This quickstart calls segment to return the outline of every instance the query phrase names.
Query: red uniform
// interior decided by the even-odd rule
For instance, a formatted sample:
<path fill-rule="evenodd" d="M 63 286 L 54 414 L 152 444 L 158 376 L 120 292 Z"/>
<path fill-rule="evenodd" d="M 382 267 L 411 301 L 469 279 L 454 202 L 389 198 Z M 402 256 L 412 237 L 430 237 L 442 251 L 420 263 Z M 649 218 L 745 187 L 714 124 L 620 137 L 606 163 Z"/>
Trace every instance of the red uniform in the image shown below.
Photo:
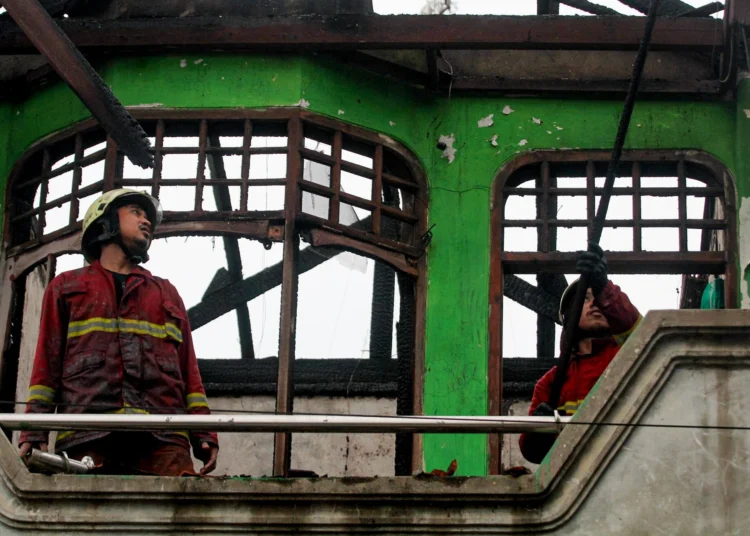
<path fill-rule="evenodd" d="M 638 311 L 618 286 L 609 281 L 602 291 L 595 298 L 595 304 L 606 318 L 614 336 L 592 340 L 592 353 L 587 355 L 576 354 L 570 361 L 566 379 L 562 389 L 557 409 L 564 410 L 568 415 L 572 415 L 588 394 L 639 322 L 641 317 Z M 521 434 L 519 441 L 521 452 L 527 460 L 538 463 L 544 458 L 556 437 L 548 434 Z M 541 404 L 548 401 L 553 381 L 557 368 L 553 367 L 537 382 L 533 394 L 529 415 Z"/>
<path fill-rule="evenodd" d="M 195 354 L 186 310 L 178 293 L 172 284 L 137 266 L 129 276 L 118 305 L 113 276 L 96 261 L 89 266 L 59 275 L 49 284 L 44 296 L 40 330 L 33 368 L 27 413 L 73 413 L 111 413 L 206 414 L 210 413 Z M 153 432 L 158 441 L 189 447 L 189 440 L 195 452 L 203 441 L 218 445 L 217 434 L 204 432 Z M 58 451 L 109 435 L 106 431 L 66 431 L 58 433 L 56 445 Z M 22 432 L 20 442 L 47 442 L 47 432 Z"/>

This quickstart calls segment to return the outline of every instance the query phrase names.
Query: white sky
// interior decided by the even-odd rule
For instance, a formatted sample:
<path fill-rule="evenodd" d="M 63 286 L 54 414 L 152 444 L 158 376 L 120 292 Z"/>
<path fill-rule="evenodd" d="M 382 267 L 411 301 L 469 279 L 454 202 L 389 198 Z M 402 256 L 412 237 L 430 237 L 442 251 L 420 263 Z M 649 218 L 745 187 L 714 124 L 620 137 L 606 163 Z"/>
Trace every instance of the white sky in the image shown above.
<path fill-rule="evenodd" d="M 453 14 L 480 14 L 531 15 L 536 14 L 536 0 L 453 0 Z M 376 13 L 383 14 L 419 14 L 428 0 L 373 0 L 373 6 Z M 636 15 L 642 15 L 641 13 L 628 7 L 616 0 L 591 0 L 597 4 L 612 8 L 623 14 Z M 590 15 L 565 5 L 560 5 L 560 15 Z M 710 3 L 714 0 L 682 0 L 687 4 L 697 7 Z M 722 16 L 721 11 L 717 16 Z"/>
<path fill-rule="evenodd" d="M 297 357 L 302 358 L 367 357 L 369 349 L 369 331 L 374 261 L 346 253 L 300 276 L 297 329 Z M 227 264 L 221 238 L 194 237 L 157 240 L 151 250 L 152 260 L 145 266 L 156 275 L 167 278 L 176 286 L 188 308 L 198 303 L 217 270 Z M 621 276 L 615 275 L 611 278 L 624 289 L 643 313 L 651 309 L 678 308 L 681 275 Z M 280 286 L 249 303 L 256 357 L 277 356 L 280 301 Z M 504 302 L 504 356 L 509 357 L 531 357 L 536 355 L 536 314 L 507 298 Z M 233 311 L 194 332 L 197 356 L 201 358 L 239 358 L 240 352 L 236 316 Z M 535 14 L 537 0 L 454 0 L 454 12 L 458 14 Z M 275 244 L 268 252 L 257 242 L 241 239 L 240 246 L 244 276 L 248 277 L 281 260 L 281 244 Z M 251 164 L 251 178 L 280 178 L 285 176 L 285 155 L 255 155 Z M 283 187 L 255 187 L 250 190 L 250 210 L 277 210 L 283 207 Z M 196 177 L 197 155 L 176 155 L 164 158 L 164 179 Z M 677 250 L 677 229 L 647 229 L 643 235 L 644 250 Z M 192 210 L 193 187 L 162 187 L 161 197 L 165 210 Z M 382 14 L 418 14 L 426 0 L 373 0 L 375 11 Z M 676 199 L 644 198 L 643 213 L 662 218 L 677 215 Z M 536 247 L 534 230 L 515 229 L 507 231 L 505 242 L 509 250 L 521 251 Z M 632 231 L 628 229 L 607 229 L 601 241 L 607 250 L 632 248 Z M 506 208 L 506 219 L 533 219 L 535 215 L 533 197 L 517 197 Z M 585 247 L 585 230 L 559 229 L 558 250 L 574 251 Z M 585 199 L 560 198 L 558 218 L 566 218 L 585 213 Z M 368 179 L 345 175 L 342 180 L 344 191 L 369 198 Z M 67 225 L 69 205 L 47 212 L 47 233 Z M 632 218 L 630 199 L 613 198 L 608 217 L 620 219 Z M 70 173 L 51 181 L 48 200 L 70 193 Z M 84 170 L 82 187 L 101 179 L 103 171 L 103 161 Z M 70 255 L 59 258 L 58 273 L 81 266 L 81 256 Z M 327 212 L 327 204 L 306 195 L 303 201 L 306 210 L 318 214 Z M 229 177 L 239 177 L 240 156 L 224 158 Z M 150 177 L 150 171 L 141 170 L 126 161 L 125 176 L 129 178 Z M 688 204 L 689 217 L 702 218 L 702 199 L 691 199 Z M 165 145 L 197 145 L 197 138 L 165 139 Z M 600 4 L 615 8 L 624 13 L 636 14 L 615 0 L 598 0 Z M 349 207 L 347 224 L 367 216 L 366 212 Z M 699 249 L 700 231 L 690 231 L 689 250 Z M 212 193 L 206 188 L 203 209 L 216 209 Z M 234 207 L 239 203 L 239 187 L 230 187 Z M 81 217 L 97 195 L 81 201 Z M 316 169 L 313 180 L 328 180 L 324 170 Z M 663 178 L 652 185 L 667 186 L 677 179 Z M 224 146 L 237 144 L 240 139 L 221 138 Z M 561 5 L 561 14 L 576 14 L 576 10 Z M 273 143 L 273 139 L 254 139 L 254 145 Z M 709 2 L 703 0 L 686 0 L 690 5 L 699 6 Z M 394 323 L 398 318 L 398 293 L 395 302 Z M 535 275 L 523 277 L 535 285 Z M 628 179 L 618 179 L 618 185 L 625 186 Z M 366 160 L 357 163 L 371 166 Z M 394 330 L 393 353 L 396 347 Z"/>

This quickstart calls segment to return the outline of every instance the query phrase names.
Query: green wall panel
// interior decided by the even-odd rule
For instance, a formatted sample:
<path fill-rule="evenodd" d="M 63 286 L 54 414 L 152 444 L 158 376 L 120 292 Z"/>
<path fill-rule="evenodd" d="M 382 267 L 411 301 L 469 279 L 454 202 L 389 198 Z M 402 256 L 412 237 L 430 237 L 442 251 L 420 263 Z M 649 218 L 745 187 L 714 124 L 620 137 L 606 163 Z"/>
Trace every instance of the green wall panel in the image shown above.
<path fill-rule="evenodd" d="M 433 415 L 477 415 L 486 414 L 490 195 L 493 179 L 500 167 L 521 152 L 534 149 L 608 149 L 614 141 L 622 100 L 561 99 L 486 97 L 433 97 L 424 91 L 320 58 L 215 54 L 119 59 L 99 69 L 122 102 L 129 106 L 252 108 L 296 105 L 304 98 L 310 110 L 380 132 L 401 142 L 415 154 L 428 176 L 430 195 L 429 218 L 434 234 L 428 257 L 425 376 L 425 413 Z M 739 106 L 732 102 L 639 101 L 635 109 L 627 148 L 700 149 L 714 154 L 740 177 L 739 195 L 750 195 L 746 178 L 750 158 L 738 140 L 747 137 L 750 121 L 741 109 L 750 107 L 750 92 L 743 82 Z M 88 116 L 87 111 L 64 85 L 58 84 L 38 92 L 20 105 L 0 107 L 0 146 L 6 148 L 0 158 L 0 184 L 3 188 L 13 162 L 36 140 Z M 459 475 L 486 474 L 486 436 L 453 434 L 425 436 L 425 469 L 446 468 L 452 459 L 457 459 Z M 455 136 L 455 159 L 451 164 L 435 146 L 440 135 Z M 492 114 L 493 126 L 479 128 L 478 121 Z"/>

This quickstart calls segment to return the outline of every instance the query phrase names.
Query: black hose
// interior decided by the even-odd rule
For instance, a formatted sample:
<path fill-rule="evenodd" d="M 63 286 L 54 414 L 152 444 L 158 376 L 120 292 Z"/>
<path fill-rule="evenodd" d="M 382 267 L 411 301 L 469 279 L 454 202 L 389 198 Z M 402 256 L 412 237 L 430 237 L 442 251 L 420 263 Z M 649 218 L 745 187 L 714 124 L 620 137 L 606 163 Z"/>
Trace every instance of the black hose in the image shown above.
<path fill-rule="evenodd" d="M 643 35 L 636 58 L 618 129 L 609 163 L 604 187 L 593 224 L 592 232 L 589 238 L 590 243 L 599 244 L 615 180 L 616 171 L 618 167 L 633 111 L 637 92 L 640 84 L 657 15 L 659 0 L 651 0 L 650 6 Z M 578 326 L 590 281 L 587 274 L 582 274 L 579 281 L 570 314 L 566 315 L 563 333 L 562 352 L 555 374 L 548 403 L 551 407 L 556 408 L 566 379 L 571 357 L 574 351 L 576 326 Z"/>

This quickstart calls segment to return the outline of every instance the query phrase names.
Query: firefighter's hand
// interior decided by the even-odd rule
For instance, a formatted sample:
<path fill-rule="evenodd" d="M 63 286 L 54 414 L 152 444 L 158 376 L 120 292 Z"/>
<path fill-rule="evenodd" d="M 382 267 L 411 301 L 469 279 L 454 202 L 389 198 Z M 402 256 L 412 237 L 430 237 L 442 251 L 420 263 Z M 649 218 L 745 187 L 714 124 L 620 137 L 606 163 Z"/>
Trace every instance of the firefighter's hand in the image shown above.
<path fill-rule="evenodd" d="M 554 416 L 554 412 L 553 408 L 546 403 L 542 403 L 532 412 L 532 416 L 539 417 L 549 417 Z"/>
<path fill-rule="evenodd" d="M 19 454 L 25 464 L 33 448 L 34 449 L 40 450 L 47 453 L 48 449 L 48 444 L 43 442 L 25 442 L 20 444 L 19 449 Z"/>
<path fill-rule="evenodd" d="M 216 467 L 219 448 L 218 446 L 207 442 L 202 442 L 200 449 L 195 452 L 195 456 L 205 464 L 199 473 L 205 475 L 213 471 Z"/>
<path fill-rule="evenodd" d="M 588 251 L 578 253 L 576 265 L 576 269 L 579 273 L 588 275 L 590 279 L 590 285 L 594 295 L 598 295 L 604 288 L 608 281 L 607 272 L 608 268 L 607 261 L 601 248 L 598 244 L 591 242 L 589 244 Z"/>

